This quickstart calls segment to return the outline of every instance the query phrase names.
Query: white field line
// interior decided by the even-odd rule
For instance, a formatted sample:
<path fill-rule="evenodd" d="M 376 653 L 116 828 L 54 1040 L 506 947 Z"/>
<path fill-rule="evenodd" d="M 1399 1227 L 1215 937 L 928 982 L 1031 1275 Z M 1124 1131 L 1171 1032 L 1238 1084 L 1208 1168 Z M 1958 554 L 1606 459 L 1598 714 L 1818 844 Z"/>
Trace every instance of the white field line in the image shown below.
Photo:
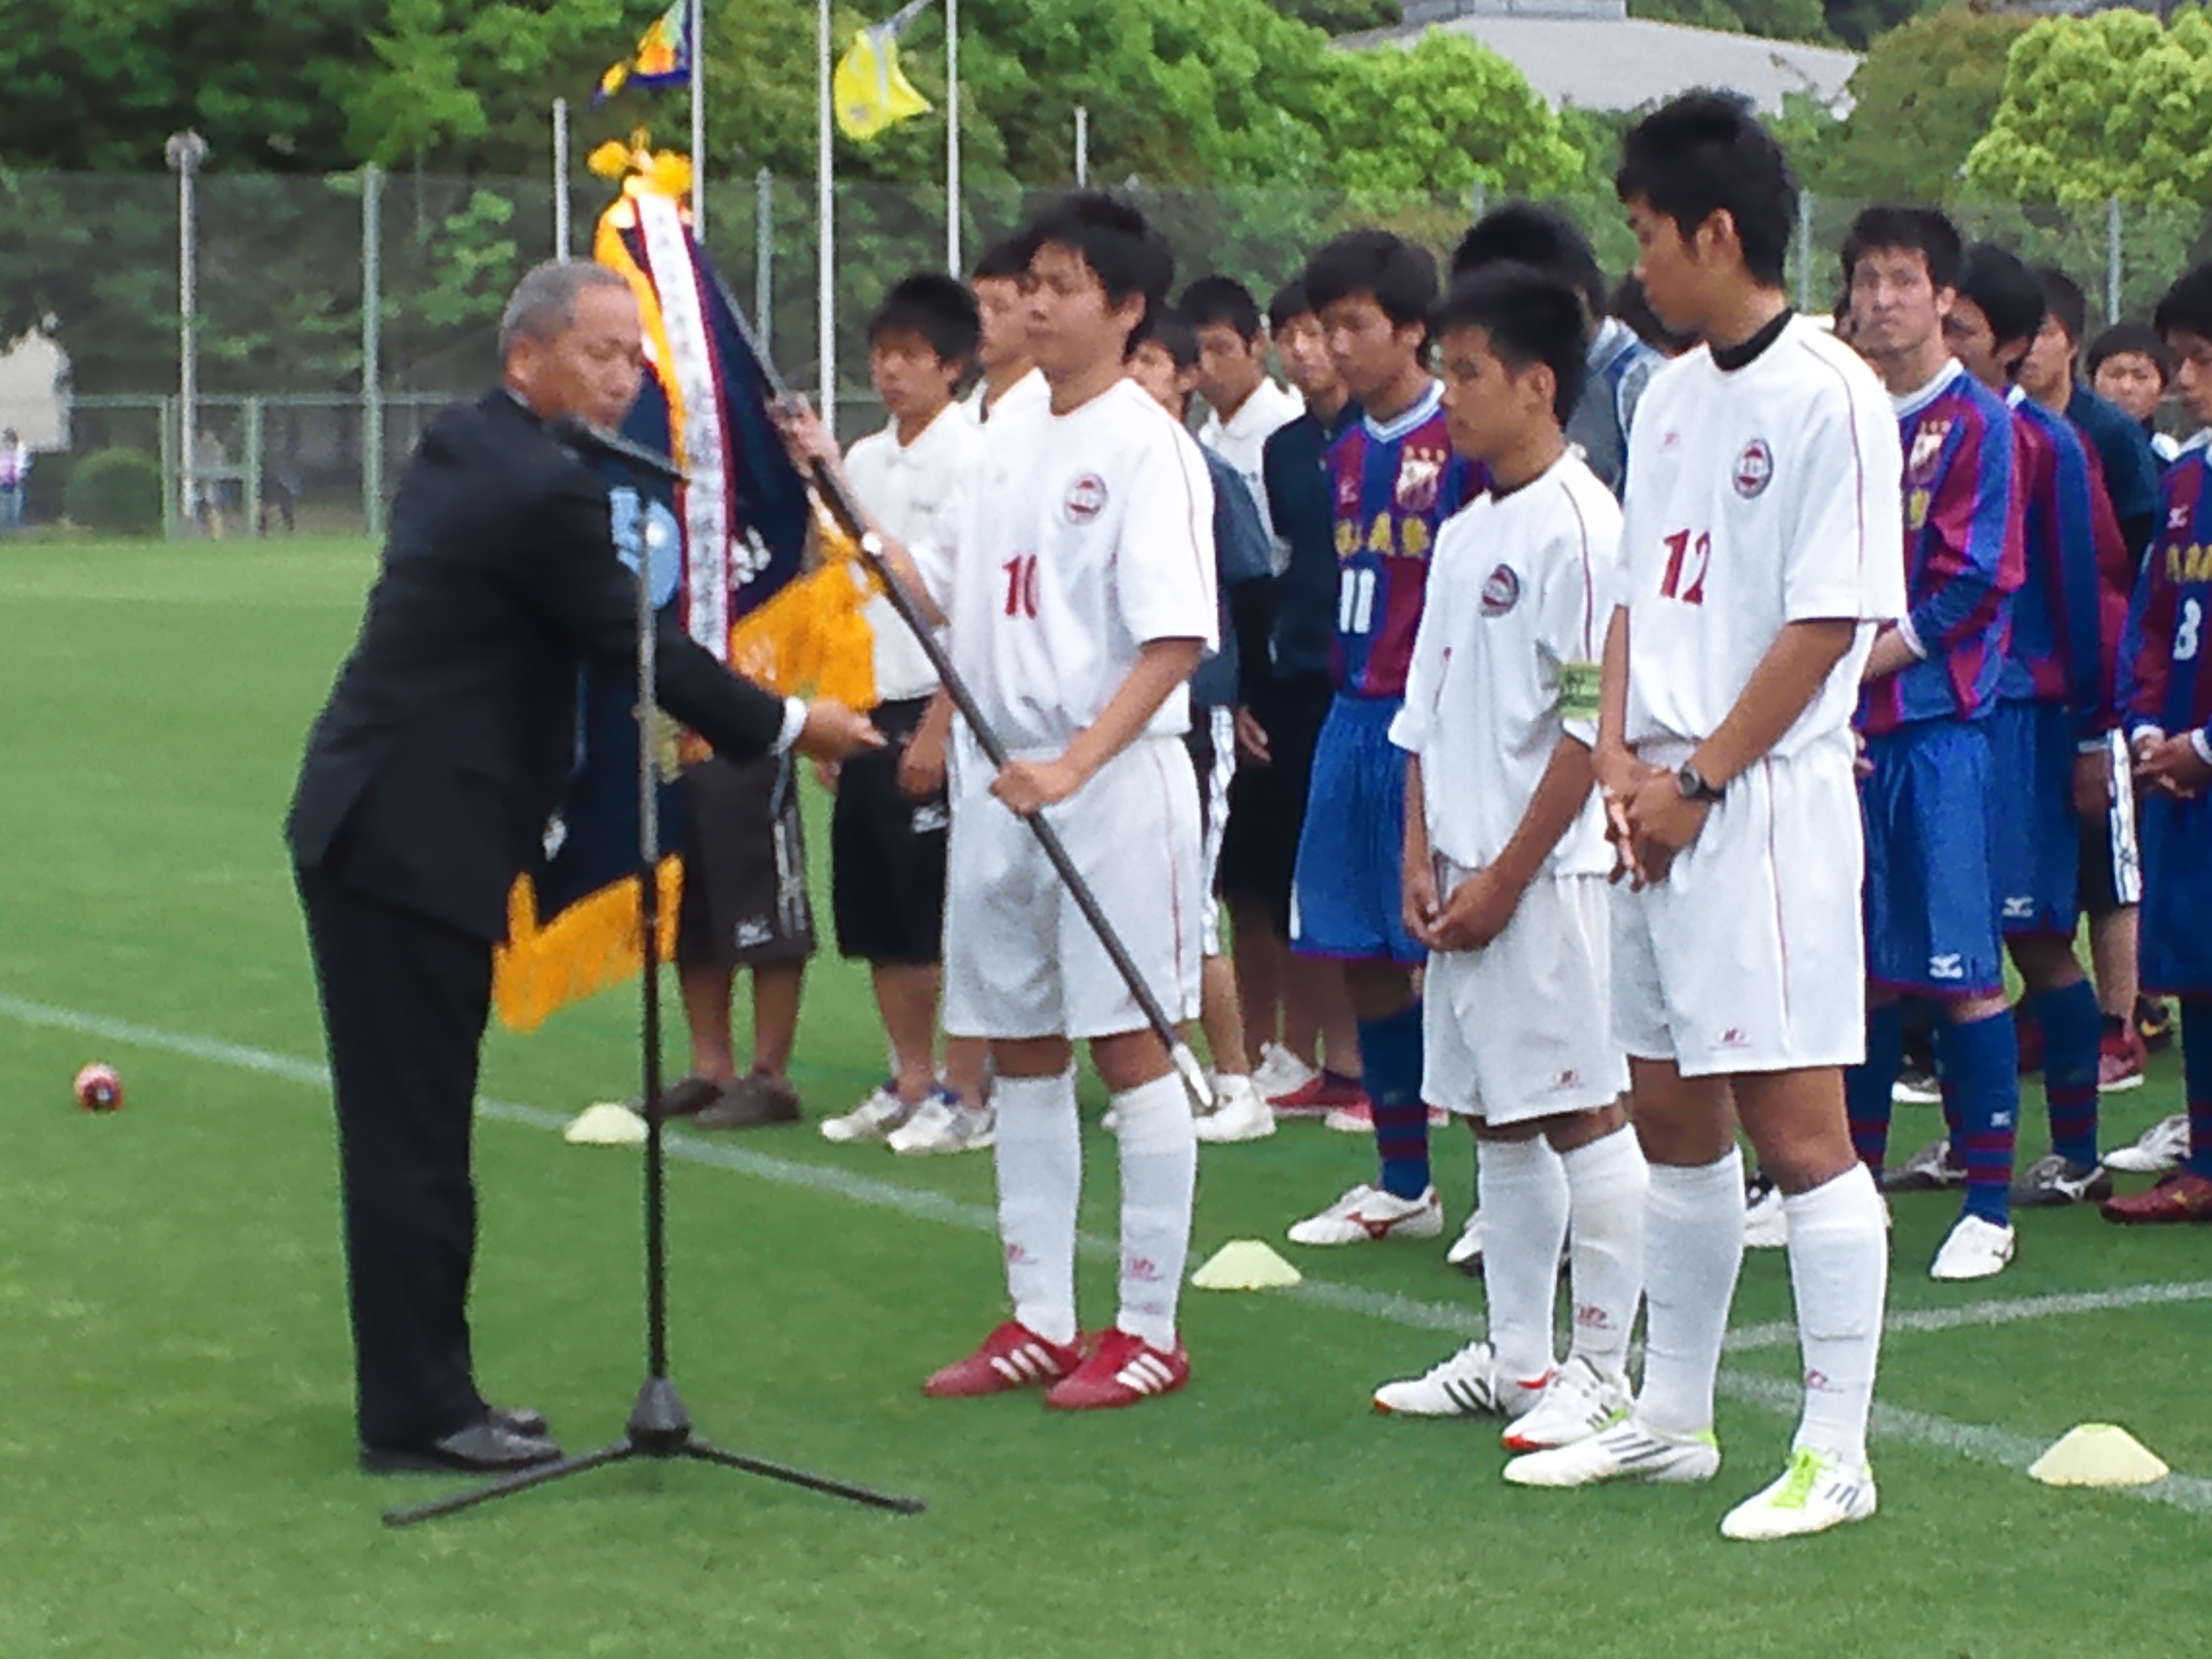
<path fill-rule="evenodd" d="M 995 1237 L 995 1212 L 926 1189 L 672 1132 L 663 1142 L 670 1158 L 721 1168 L 783 1186 L 819 1192 L 867 1206 Z M 328 1087 L 328 1070 L 320 1063 L 205 1036 L 174 1032 L 0 994 L 0 1016 L 30 1027 L 61 1030 L 322 1088 Z M 1910 1310 L 1888 1315 L 1886 1335 L 1941 1332 L 2212 1299 L 2212 1279 L 2008 1299 L 1992 1298 L 1948 1309 Z M 1876 1401 L 1869 1429 L 1875 1439 L 1912 1443 L 1954 1456 L 2022 1472 L 2045 1449 L 2042 1443 L 2002 1429 L 1966 1424 Z M 1474 1309 L 1310 1278 L 1279 1294 L 1309 1304 L 1417 1329 L 1479 1337 L 1484 1321 Z M 1796 1415 L 1802 1398 L 1796 1381 L 1726 1368 L 1719 1376 L 1719 1393 L 1784 1418 Z M 2116 1489 L 2120 1494 L 2202 1514 L 2212 1512 L 2212 1480 L 2179 1473 L 2148 1486 Z M 480 1115 L 557 1133 L 569 1117 L 531 1105 L 479 1097 Z M 1796 1346 L 1795 1326 L 1779 1322 L 1735 1328 L 1726 1340 L 1729 1352 L 1748 1352 Z M 1113 1239 L 1085 1232 L 1078 1246 L 1085 1255 L 1110 1260 L 1117 1251 Z"/>

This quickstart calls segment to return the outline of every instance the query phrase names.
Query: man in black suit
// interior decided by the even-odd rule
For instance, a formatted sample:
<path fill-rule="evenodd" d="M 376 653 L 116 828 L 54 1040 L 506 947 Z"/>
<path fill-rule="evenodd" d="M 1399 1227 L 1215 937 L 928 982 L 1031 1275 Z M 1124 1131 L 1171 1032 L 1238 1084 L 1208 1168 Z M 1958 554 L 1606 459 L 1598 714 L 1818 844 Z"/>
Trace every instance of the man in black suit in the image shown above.
<path fill-rule="evenodd" d="M 470 1137 L 479 1050 L 488 1016 L 494 945 L 505 937 L 507 896 L 555 810 L 571 768 L 579 668 L 585 660 L 635 672 L 635 585 L 614 552 L 605 484 L 543 427 L 563 414 L 617 427 L 639 390 L 645 357 L 639 307 L 623 278 L 605 267 L 578 262 L 538 266 L 518 287 L 501 322 L 502 387 L 432 423 L 400 483 L 384 559 L 357 641 L 311 734 L 287 829 L 323 1006 L 339 1132 L 362 1462 L 365 1468 L 509 1469 L 559 1455 L 537 1413 L 491 1407 L 475 1388 L 465 1309 L 476 1232 Z M 833 761 L 882 741 L 867 719 L 836 705 L 782 701 L 736 678 L 672 625 L 658 635 L 659 702 L 721 752 L 741 759 L 787 749 Z"/>

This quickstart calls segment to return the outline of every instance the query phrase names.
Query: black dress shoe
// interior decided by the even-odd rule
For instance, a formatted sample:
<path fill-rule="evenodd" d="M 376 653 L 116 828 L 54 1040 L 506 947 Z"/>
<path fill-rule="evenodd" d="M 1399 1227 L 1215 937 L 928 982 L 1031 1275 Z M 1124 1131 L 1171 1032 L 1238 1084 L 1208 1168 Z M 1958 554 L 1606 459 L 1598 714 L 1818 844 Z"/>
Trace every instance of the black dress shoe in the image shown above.
<path fill-rule="evenodd" d="M 515 1435 L 538 1438 L 550 1438 L 549 1425 L 544 1414 L 532 1408 L 491 1407 L 490 1421 Z"/>
<path fill-rule="evenodd" d="M 672 1118 L 691 1116 L 720 1101 L 725 1085 L 691 1074 L 663 1089 L 659 1097 L 659 1115 L 664 1121 Z M 630 1109 L 641 1116 L 646 1116 L 641 1100 L 628 1102 Z"/>
<path fill-rule="evenodd" d="M 723 1087 L 719 1101 L 695 1113 L 691 1121 L 701 1129 L 738 1129 L 799 1122 L 803 1115 L 800 1097 L 787 1079 L 757 1071 Z"/>
<path fill-rule="evenodd" d="M 423 1446 L 398 1448 L 363 1447 L 360 1455 L 360 1466 L 365 1473 L 445 1472 L 489 1474 L 510 1473 L 559 1458 L 561 1452 L 557 1444 L 544 1437 L 515 1433 L 495 1418 L 488 1418 Z"/>

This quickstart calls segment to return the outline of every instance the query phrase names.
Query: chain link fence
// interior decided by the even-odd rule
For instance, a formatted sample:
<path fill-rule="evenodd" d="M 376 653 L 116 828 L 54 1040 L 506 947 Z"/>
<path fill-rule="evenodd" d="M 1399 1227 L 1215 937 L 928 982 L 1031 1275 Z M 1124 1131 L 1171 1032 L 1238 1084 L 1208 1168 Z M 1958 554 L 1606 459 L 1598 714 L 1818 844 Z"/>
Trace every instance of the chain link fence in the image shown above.
<path fill-rule="evenodd" d="M 125 447 L 158 463 L 170 483 L 169 531 L 372 530 L 424 422 L 437 408 L 490 383 L 496 315 L 515 279 L 555 249 L 559 209 L 551 179 L 464 179 L 372 169 L 323 178 L 213 173 L 198 177 L 196 195 L 198 501 L 180 500 L 179 192 L 168 175 L 0 173 L 0 321 L 42 329 L 67 353 L 66 380 L 56 386 L 0 364 L 0 422 L 40 443 L 28 500 L 33 522 L 58 519 L 70 466 L 94 450 Z M 1446 253 L 1483 198 L 1259 191 L 1186 191 L 1131 187 L 1175 246 L 1182 277 L 1221 270 L 1267 295 L 1322 239 L 1355 224 L 1382 224 Z M 2061 265 L 2089 293 L 2095 318 L 2142 317 L 2171 277 L 2205 252 L 2210 224 L 2199 209 L 2107 204 L 2082 207 L 1955 204 L 1951 210 L 1967 235 L 2000 240 L 2033 263 Z M 790 382 L 812 391 L 821 380 L 814 185 L 764 176 L 715 182 L 708 193 L 705 242 L 717 266 Z M 890 281 L 945 261 L 944 190 L 849 183 L 836 191 L 836 354 L 841 427 L 856 432 L 878 416 L 866 377 L 866 316 Z M 1860 203 L 1807 197 L 1788 277 L 1801 307 L 1824 312 L 1840 287 L 1835 252 Z M 973 191 L 963 201 L 963 244 L 971 256 L 1015 227 L 1048 190 Z M 1594 197 L 1557 204 L 1588 231 L 1610 272 L 1626 270 L 1634 251 L 1617 203 Z M 570 185 L 572 254 L 586 256 L 607 185 L 586 177 Z"/>

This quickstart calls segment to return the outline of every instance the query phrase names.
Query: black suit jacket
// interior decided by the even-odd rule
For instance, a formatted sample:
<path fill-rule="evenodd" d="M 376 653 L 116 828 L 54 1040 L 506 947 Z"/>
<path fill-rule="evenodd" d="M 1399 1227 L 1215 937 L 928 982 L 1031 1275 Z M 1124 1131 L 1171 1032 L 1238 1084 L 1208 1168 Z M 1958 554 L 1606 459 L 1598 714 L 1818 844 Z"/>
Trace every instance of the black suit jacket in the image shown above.
<path fill-rule="evenodd" d="M 416 911 L 491 941 L 505 938 L 507 891 L 538 844 L 572 769 L 580 665 L 587 659 L 635 672 L 635 582 L 614 552 L 605 484 L 507 392 L 438 416 L 410 461 L 396 497 L 382 569 L 369 594 L 360 635 L 311 732 L 286 830 L 294 860 L 344 886 Z M 734 676 L 674 625 L 664 625 L 658 633 L 659 702 L 720 751 L 741 759 L 769 750 L 782 729 L 783 702 Z"/>

